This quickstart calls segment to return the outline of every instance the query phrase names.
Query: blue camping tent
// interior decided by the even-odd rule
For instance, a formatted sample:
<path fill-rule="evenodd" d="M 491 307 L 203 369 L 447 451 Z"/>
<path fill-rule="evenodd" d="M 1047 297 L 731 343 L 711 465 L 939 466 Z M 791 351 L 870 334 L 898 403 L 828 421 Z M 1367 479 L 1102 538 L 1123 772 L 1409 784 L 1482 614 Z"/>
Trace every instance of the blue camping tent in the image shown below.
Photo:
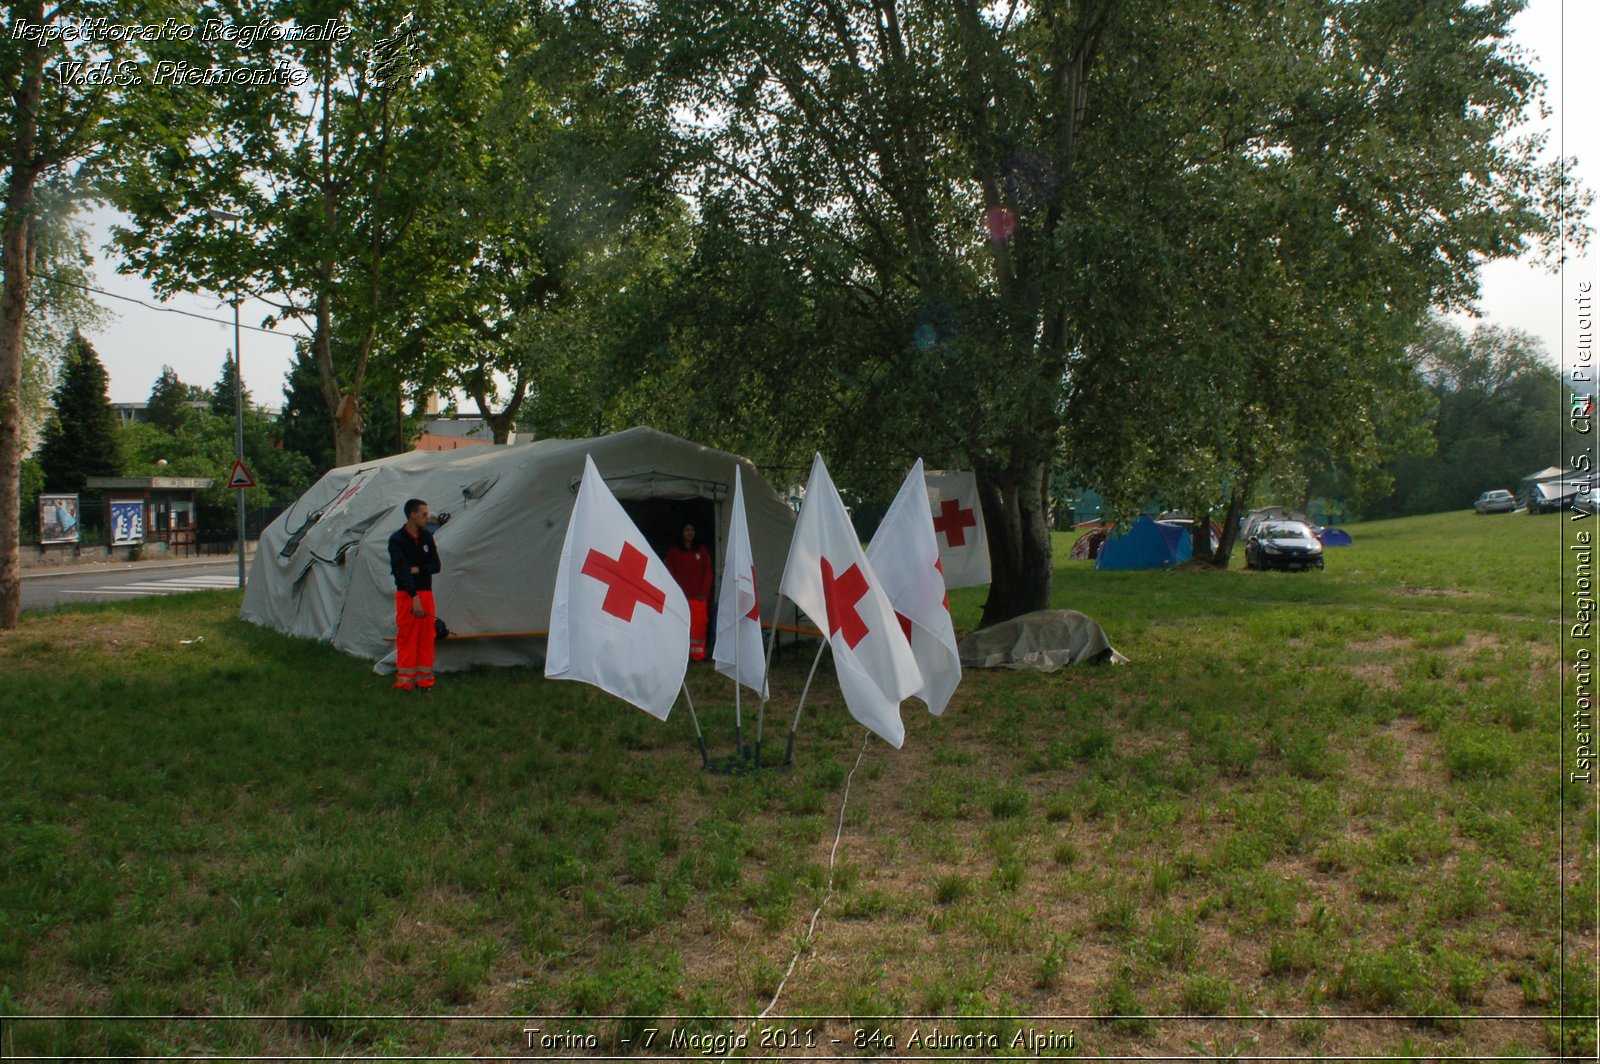
<path fill-rule="evenodd" d="M 1317 537 L 1325 547 L 1342 546 L 1352 546 L 1352 538 L 1349 533 L 1341 529 L 1332 527 L 1324 527 L 1317 530 Z"/>
<path fill-rule="evenodd" d="M 1183 525 L 1154 521 L 1147 515 L 1141 515 L 1129 528 L 1105 543 L 1096 561 L 1096 568 L 1109 570 L 1171 567 L 1191 559 L 1193 550 L 1188 528 Z"/>

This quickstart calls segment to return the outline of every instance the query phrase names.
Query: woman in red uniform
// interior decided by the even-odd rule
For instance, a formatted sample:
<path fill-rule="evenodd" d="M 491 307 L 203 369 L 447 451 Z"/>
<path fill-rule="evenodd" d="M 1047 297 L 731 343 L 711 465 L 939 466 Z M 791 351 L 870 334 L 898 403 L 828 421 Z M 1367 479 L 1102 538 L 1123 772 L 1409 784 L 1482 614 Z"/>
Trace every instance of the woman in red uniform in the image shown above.
<path fill-rule="evenodd" d="M 681 530 L 682 542 L 668 548 L 664 560 L 669 572 L 682 590 L 689 602 L 691 626 L 690 635 L 690 659 L 697 661 L 706 658 L 708 605 L 713 585 L 713 563 L 709 549 L 696 542 L 697 531 L 693 522 L 687 522 Z"/>

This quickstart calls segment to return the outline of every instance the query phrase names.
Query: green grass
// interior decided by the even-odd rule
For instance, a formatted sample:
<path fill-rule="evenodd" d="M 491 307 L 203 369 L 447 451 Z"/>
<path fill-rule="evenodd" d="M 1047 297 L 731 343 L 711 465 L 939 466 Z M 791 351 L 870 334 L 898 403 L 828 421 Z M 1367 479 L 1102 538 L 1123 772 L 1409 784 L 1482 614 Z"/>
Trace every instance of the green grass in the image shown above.
<path fill-rule="evenodd" d="M 1080 1054 L 1239 1045 L 1253 1054 L 1592 1052 L 1592 1033 L 1539 1017 L 1594 1005 L 1581 958 L 1593 955 L 1594 807 L 1560 784 L 1559 518 L 1440 516 L 1360 526 L 1323 573 L 1095 572 L 1059 537 L 1055 603 L 1095 616 L 1131 664 L 1044 674 L 971 673 L 942 719 L 907 702 L 904 750 L 871 743 L 854 780 L 831 898 L 776 1011 L 810 1015 L 945 1014 L 950 1030 L 984 1031 L 983 1014 L 1081 1015 Z M 612 1052 L 630 1052 L 652 1017 L 699 1016 L 706 1033 L 766 1006 L 828 885 L 828 860 L 844 782 L 862 742 L 824 668 L 807 707 L 792 773 L 724 778 L 701 773 L 686 713 L 663 724 L 592 690 L 509 669 L 446 676 L 432 698 L 398 696 L 361 661 L 237 621 L 238 597 L 223 592 L 33 615 L 1 639 L 0 1014 L 204 1016 L 144 1022 L 54 1019 L 6 1022 L 0 1051 L 41 1056 L 519 1054 L 520 1024 L 362 1019 L 361 1015 L 636 1015 L 639 1019 L 549 1021 Z M 707 668 L 689 677 L 712 747 L 732 733 L 731 691 Z M 771 727 L 783 728 L 810 661 L 780 655 Z M 1202 1027 L 1157 1016 L 1313 1016 L 1311 1020 Z M 982 591 L 952 593 L 958 628 L 976 625 Z M 1362 1012 L 1426 1019 L 1351 1024 L 1333 1017 Z M 817 1024 L 848 1045 L 858 1025 Z M 230 1015 L 297 1016 L 289 1021 L 228 1021 Z M 1558 893 L 1565 831 L 1567 898 Z"/>

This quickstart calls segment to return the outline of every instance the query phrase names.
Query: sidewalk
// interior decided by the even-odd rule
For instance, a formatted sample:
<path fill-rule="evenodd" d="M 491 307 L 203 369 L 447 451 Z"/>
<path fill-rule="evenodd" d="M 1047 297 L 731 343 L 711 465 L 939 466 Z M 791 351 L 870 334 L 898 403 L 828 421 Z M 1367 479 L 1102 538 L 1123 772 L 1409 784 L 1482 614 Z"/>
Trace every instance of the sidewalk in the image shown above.
<path fill-rule="evenodd" d="M 76 575 L 95 572 L 120 572 L 134 570 L 151 570 L 221 566 L 237 568 L 237 554 L 208 555 L 185 558 L 162 558 L 133 561 L 107 559 L 101 560 L 88 560 L 23 567 L 20 573 L 23 580 Z M 247 572 L 253 560 L 256 544 L 252 542 L 247 544 L 246 557 Z"/>

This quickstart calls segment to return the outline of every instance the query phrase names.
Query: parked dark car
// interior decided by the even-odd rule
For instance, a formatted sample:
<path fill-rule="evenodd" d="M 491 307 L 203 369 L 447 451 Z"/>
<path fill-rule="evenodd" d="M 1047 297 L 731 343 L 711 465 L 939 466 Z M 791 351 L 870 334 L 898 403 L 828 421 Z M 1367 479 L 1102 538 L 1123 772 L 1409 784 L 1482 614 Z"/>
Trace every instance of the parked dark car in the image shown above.
<path fill-rule="evenodd" d="M 1474 503 L 1474 511 L 1480 514 L 1497 513 L 1509 513 L 1516 509 L 1516 500 L 1512 493 L 1506 489 L 1484 491 Z"/>
<path fill-rule="evenodd" d="M 1300 521 L 1268 520 L 1259 523 L 1250 532 L 1245 541 L 1246 567 L 1252 569 L 1273 569 L 1302 570 L 1310 568 L 1324 569 L 1323 547 L 1310 526 Z"/>
<path fill-rule="evenodd" d="M 1576 509 L 1581 506 L 1585 511 L 1592 510 L 1592 502 L 1600 492 L 1600 476 L 1575 474 L 1568 478 L 1542 482 L 1533 485 L 1528 494 L 1527 512 L 1531 515 Z"/>

